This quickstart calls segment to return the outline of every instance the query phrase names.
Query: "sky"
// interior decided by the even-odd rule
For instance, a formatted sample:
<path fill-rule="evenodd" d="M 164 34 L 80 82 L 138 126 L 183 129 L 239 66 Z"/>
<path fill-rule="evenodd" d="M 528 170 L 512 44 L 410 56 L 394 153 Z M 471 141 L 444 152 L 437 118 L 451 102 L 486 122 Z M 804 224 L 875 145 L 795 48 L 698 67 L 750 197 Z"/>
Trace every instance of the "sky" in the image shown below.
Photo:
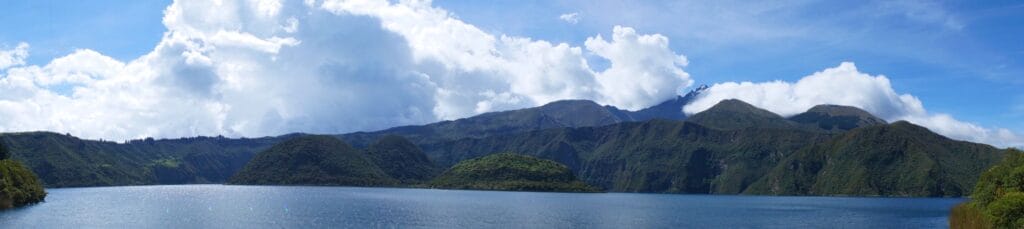
<path fill-rule="evenodd" d="M 1024 146 L 1024 36 L 1024 3 L 1009 1 L 780 1 L 753 3 L 742 1 L 465 1 L 285 0 L 157 1 L 43 1 L 4 1 L 0 15 L 0 132 L 44 130 L 69 133 L 86 138 L 114 140 L 212 135 L 256 137 L 294 132 L 343 133 L 461 118 L 492 111 L 530 107 L 561 99 L 586 99 L 633 110 L 653 105 L 704 84 L 713 86 L 704 96 L 682 110 L 688 113 L 698 112 L 725 98 L 737 98 L 782 115 L 793 115 L 821 103 L 857 106 L 891 121 L 907 120 L 952 138 L 1005 146 Z"/>

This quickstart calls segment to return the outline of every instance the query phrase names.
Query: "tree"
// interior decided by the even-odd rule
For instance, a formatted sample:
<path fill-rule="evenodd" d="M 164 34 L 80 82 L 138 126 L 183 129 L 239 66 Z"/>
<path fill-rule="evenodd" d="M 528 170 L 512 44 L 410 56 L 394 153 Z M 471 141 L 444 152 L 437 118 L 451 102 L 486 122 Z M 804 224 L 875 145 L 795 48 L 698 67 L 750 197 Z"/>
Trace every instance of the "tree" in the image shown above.
<path fill-rule="evenodd" d="M 995 219 L 993 223 L 999 228 L 1024 228 L 1024 193 L 1018 192 L 1011 192 L 996 200 L 989 206 L 989 212 Z"/>

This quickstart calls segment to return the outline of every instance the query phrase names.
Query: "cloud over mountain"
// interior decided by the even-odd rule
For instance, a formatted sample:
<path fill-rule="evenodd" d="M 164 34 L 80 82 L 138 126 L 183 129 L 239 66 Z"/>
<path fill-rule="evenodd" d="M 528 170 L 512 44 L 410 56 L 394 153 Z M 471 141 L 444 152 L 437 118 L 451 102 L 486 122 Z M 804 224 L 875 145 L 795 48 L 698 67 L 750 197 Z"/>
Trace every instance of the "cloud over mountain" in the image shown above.
<path fill-rule="evenodd" d="M 859 71 L 853 62 L 844 62 L 838 66 L 814 73 L 795 82 L 774 81 L 758 83 L 746 82 L 726 82 L 713 85 L 699 98 L 683 108 L 686 113 L 696 113 L 707 109 L 725 99 L 736 98 L 784 116 L 791 116 L 805 111 L 816 105 L 823 104 L 844 105 L 858 107 L 889 121 L 904 120 L 924 126 L 950 138 L 980 142 L 1002 146 L 1024 146 L 1024 138 L 1006 129 L 991 129 L 958 120 L 947 114 L 928 113 L 919 99 L 909 94 L 899 94 L 893 88 L 888 78 L 883 75 L 873 76 Z"/>
<path fill-rule="evenodd" d="M 426 1 L 291 1 L 200 1 L 180 0 L 167 7 L 163 20 L 167 30 L 151 52 L 133 60 L 117 60 L 84 48 L 40 66 L 23 64 L 29 50 L 26 43 L 0 55 L 0 131 L 44 130 L 66 132 L 89 138 L 122 139 L 145 137 L 174 137 L 200 135 L 257 136 L 295 132 L 338 133 L 459 118 L 490 111 L 534 106 L 561 99 L 587 99 L 636 110 L 672 97 L 693 82 L 683 68 L 687 59 L 669 48 L 667 37 L 656 34 L 641 34 L 628 27 L 614 27 L 608 41 L 599 35 L 589 38 L 583 47 L 528 38 L 489 34 Z M 610 67 L 601 71 L 591 68 L 586 61 L 588 54 L 609 60 Z"/>

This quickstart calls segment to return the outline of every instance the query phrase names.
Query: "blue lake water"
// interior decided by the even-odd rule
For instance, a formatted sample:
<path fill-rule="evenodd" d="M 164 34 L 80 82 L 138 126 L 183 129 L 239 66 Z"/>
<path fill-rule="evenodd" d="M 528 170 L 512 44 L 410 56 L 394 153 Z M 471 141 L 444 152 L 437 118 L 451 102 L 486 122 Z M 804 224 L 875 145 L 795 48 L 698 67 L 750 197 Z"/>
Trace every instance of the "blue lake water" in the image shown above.
<path fill-rule="evenodd" d="M 934 198 L 856 198 L 834 197 L 785 197 L 604 193 L 594 194 L 468 191 L 417 189 L 334 187 L 232 186 L 228 185 L 178 185 L 48 189 L 49 195 L 44 203 L 0 213 L 0 228 L 563 228 L 942 228 L 947 227 L 948 209 L 964 199 Z"/>

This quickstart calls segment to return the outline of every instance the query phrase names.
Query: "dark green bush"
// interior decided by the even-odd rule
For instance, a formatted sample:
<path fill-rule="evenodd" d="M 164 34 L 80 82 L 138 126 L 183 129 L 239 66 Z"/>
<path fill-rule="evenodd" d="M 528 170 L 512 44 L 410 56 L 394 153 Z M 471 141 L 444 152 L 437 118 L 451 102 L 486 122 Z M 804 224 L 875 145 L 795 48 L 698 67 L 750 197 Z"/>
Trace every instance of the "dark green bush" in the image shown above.
<path fill-rule="evenodd" d="M 971 214 L 956 214 L 960 211 L 956 207 L 950 217 L 951 228 L 978 228 L 976 227 L 963 227 L 953 222 L 977 221 L 981 220 L 986 222 L 977 225 L 984 225 L 984 229 L 990 225 L 995 228 L 1024 228 L 1024 153 L 1016 149 L 1009 149 L 1001 162 L 983 173 L 976 186 L 971 202 L 966 204 L 982 212 L 983 217 L 978 217 Z"/>
<path fill-rule="evenodd" d="M 38 178 L 26 167 L 19 162 L 10 159 L 0 160 L 0 209 L 6 209 L 40 202 L 45 198 L 46 194 L 42 185 Z"/>

